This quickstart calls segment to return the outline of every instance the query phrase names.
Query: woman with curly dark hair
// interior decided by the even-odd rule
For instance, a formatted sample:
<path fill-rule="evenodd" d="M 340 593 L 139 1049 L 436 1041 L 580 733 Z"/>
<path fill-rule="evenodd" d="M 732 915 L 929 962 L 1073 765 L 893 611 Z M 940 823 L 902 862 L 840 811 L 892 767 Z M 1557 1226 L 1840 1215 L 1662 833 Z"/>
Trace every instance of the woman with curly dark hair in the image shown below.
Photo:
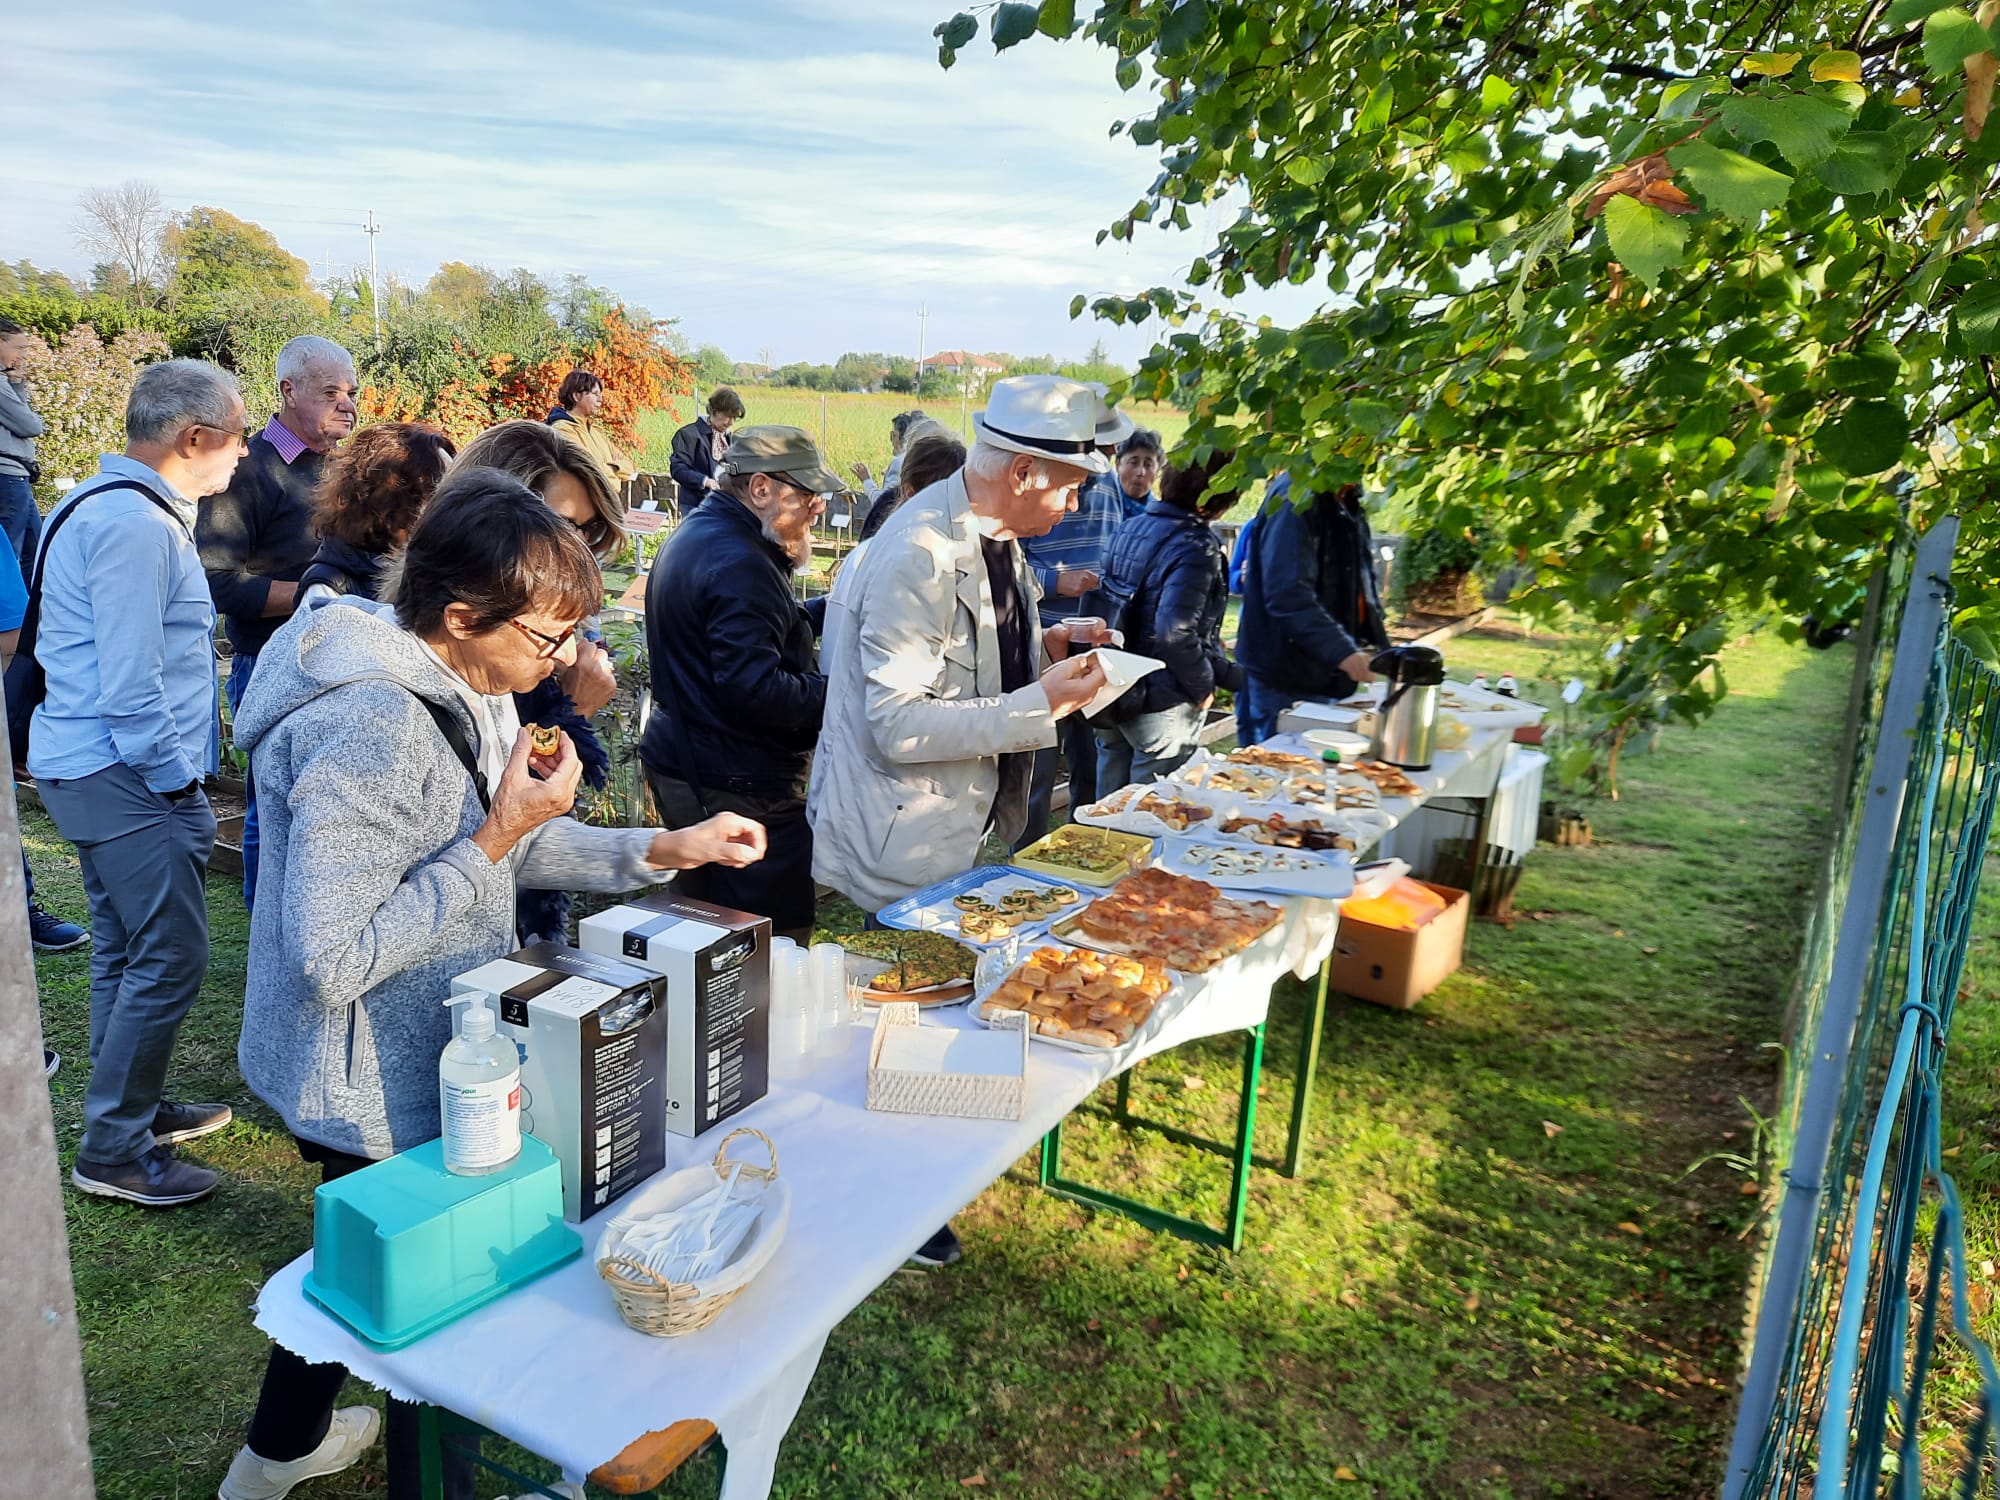
<path fill-rule="evenodd" d="M 388 556 L 400 548 L 450 465 L 457 449 L 441 430 L 431 424 L 397 422 L 365 427 L 329 458 L 315 493 L 314 532 L 321 540 L 317 553 L 298 583 L 298 595 L 303 604 L 315 590 L 322 596 L 360 595 L 375 600 L 381 569 Z"/>

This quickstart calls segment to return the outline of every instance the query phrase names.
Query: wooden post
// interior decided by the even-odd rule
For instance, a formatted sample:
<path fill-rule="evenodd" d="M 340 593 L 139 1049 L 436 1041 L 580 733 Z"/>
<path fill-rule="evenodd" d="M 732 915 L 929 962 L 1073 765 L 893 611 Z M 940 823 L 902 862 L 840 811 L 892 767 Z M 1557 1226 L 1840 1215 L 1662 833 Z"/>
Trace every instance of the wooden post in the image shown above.
<path fill-rule="evenodd" d="M 23 1495 L 90 1497 L 94 1495 L 79 1339 L 63 1207 L 63 1195 L 47 1085 L 43 1076 L 36 975 L 28 937 L 17 811 L 11 777 L 0 803 L 0 1019 L 0 1203 L 6 1203 L 10 1230 L 0 1254 L 0 1349 L 7 1351 L 10 1392 L 0 1411 L 0 1489 Z M 6 745 L 4 718 L 0 716 L 0 748 Z"/>

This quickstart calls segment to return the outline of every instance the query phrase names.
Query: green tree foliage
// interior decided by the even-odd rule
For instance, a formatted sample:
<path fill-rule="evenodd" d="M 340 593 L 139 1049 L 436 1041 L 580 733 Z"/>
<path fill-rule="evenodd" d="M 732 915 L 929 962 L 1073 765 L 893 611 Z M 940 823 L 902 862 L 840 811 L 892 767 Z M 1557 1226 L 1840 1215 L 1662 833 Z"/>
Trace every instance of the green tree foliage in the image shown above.
<path fill-rule="evenodd" d="M 990 35 L 1003 50 L 1039 33 L 1103 43 L 1119 84 L 1145 103 L 1115 129 L 1158 160 L 1158 176 L 1099 238 L 1190 226 L 1220 200 L 1243 210 L 1190 257 L 1184 284 L 1072 304 L 1161 333 L 1131 389 L 1190 406 L 1189 446 L 1233 448 L 1239 484 L 1290 467 L 1311 487 L 1364 479 L 1446 530 L 1481 529 L 1498 558 L 1530 569 L 1529 605 L 1579 611 L 1627 642 L 1602 681 L 1600 726 L 1613 735 L 1661 714 L 1700 718 L 1723 689 L 1717 659 L 1733 611 L 1770 611 L 1787 625 L 1846 600 L 1900 522 L 1955 509 L 1968 517 L 1967 610 L 1995 606 L 2000 523 L 1990 505 L 2000 329 L 2000 257 L 1981 213 L 2000 166 L 2000 120 L 1987 124 L 1995 77 L 1993 13 L 1930 0 L 1652 5 L 1523 0 L 1323 0 L 1108 0 L 1090 16 L 1055 0 L 993 12 Z M 1278 282 L 1324 289 L 1323 310 L 1292 329 L 1234 314 L 1220 300 Z M 979 31 L 964 14 L 937 28 L 944 65 Z"/>
<path fill-rule="evenodd" d="M 307 263 L 286 251 L 268 229 L 221 209 L 197 206 L 175 216 L 161 235 L 161 258 L 167 273 L 166 304 L 178 325 L 175 352 L 217 359 L 243 372 L 259 371 L 275 358 L 276 349 L 290 334 L 282 330 L 319 332 L 329 310 L 327 299 L 310 285 Z"/>
<path fill-rule="evenodd" d="M 70 277 L 59 271 L 37 267 L 28 259 L 20 259 L 10 265 L 0 261 L 0 297 L 31 296 L 44 296 L 60 299 L 78 299 L 86 294 L 86 289 L 78 286 Z"/>
<path fill-rule="evenodd" d="M 728 384 L 735 378 L 736 364 L 720 347 L 713 344 L 704 344 L 697 349 L 693 357 L 700 388 L 704 390 L 712 389 L 716 385 Z"/>

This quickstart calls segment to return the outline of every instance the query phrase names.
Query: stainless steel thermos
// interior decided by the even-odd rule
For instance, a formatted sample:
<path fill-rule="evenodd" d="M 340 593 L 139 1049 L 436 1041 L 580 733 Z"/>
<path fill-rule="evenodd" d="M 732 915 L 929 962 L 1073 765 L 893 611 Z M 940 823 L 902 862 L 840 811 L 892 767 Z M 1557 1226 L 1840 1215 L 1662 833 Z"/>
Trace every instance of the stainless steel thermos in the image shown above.
<path fill-rule="evenodd" d="M 1370 754 L 1373 758 L 1409 771 L 1427 769 L 1432 763 L 1439 692 L 1445 678 L 1444 657 L 1434 648 L 1422 645 L 1400 645 L 1385 650 L 1372 660 L 1370 669 L 1385 679 L 1386 691 L 1379 708 Z"/>

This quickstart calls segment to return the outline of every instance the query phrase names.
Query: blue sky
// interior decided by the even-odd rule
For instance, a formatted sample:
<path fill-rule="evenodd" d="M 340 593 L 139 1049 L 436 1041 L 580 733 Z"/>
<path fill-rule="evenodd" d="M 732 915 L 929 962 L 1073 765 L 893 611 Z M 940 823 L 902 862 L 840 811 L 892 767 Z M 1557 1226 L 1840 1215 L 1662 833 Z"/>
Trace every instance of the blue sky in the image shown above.
<path fill-rule="evenodd" d="M 341 5 L 70 3 L 9 8 L 0 74 L 0 128 L 9 144 L 0 256 L 83 270 L 71 230 L 79 191 L 136 177 L 155 183 L 170 209 L 209 203 L 262 223 L 323 276 L 366 265 L 365 213 L 377 214 L 382 271 L 419 283 L 445 259 L 587 276 L 741 358 L 830 360 L 846 349 L 916 350 L 919 308 L 928 304 L 927 347 L 1080 355 L 1096 336 L 1128 363 L 1152 341 L 1139 333 L 1067 318 L 1070 297 L 1171 282 L 1231 212 L 1219 207 L 1189 235 L 1143 231 L 1133 246 L 1093 238 L 1157 172 L 1156 157 L 1106 133 L 1144 99 L 1118 93 L 1108 52 L 1037 38 L 997 58 L 982 36 L 949 73 L 937 68 L 931 28 L 954 8 L 950 0 L 748 0 L 739 6 L 623 3 Z M 1251 307 L 1291 322 L 1312 306 L 1295 292 Z"/>

